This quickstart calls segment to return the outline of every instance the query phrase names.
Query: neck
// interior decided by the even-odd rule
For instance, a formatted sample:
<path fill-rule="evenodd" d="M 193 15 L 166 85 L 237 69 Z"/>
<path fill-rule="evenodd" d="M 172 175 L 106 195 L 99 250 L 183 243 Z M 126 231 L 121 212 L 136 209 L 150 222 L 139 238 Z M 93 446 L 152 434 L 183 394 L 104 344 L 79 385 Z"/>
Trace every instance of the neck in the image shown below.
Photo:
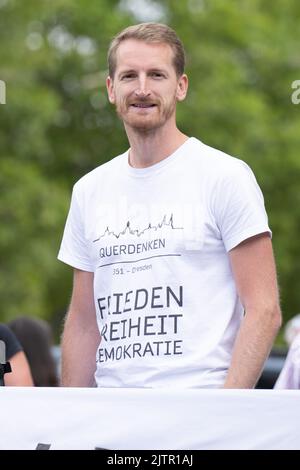
<path fill-rule="evenodd" d="M 130 144 L 129 163 L 133 168 L 145 168 L 153 165 L 165 159 L 177 150 L 189 137 L 184 134 L 175 126 L 171 129 L 161 128 L 149 131 L 143 131 L 130 128 L 125 124 L 126 133 Z"/>

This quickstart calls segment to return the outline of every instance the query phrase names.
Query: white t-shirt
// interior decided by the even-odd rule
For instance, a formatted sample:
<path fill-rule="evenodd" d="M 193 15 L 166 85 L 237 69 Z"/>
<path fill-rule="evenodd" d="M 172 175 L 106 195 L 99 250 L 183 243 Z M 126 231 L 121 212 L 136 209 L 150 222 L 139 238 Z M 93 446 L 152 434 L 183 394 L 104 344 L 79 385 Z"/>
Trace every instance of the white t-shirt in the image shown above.
<path fill-rule="evenodd" d="M 111 387 L 219 387 L 223 384 L 230 362 L 233 345 L 243 314 L 243 308 L 238 297 L 229 260 L 228 252 L 242 241 L 259 233 L 270 232 L 262 194 L 250 168 L 243 162 L 205 145 L 195 138 L 190 138 L 171 155 L 153 166 L 141 169 L 132 168 L 128 163 L 128 151 L 97 168 L 79 180 L 74 186 L 71 205 L 58 258 L 73 267 L 94 273 L 94 295 L 98 327 L 102 337 L 97 353 L 95 378 L 98 386 Z"/>
<path fill-rule="evenodd" d="M 277 380 L 274 386 L 274 389 L 300 389 L 300 334 L 298 334 L 293 341 L 288 352 L 288 354 L 283 367 Z"/>

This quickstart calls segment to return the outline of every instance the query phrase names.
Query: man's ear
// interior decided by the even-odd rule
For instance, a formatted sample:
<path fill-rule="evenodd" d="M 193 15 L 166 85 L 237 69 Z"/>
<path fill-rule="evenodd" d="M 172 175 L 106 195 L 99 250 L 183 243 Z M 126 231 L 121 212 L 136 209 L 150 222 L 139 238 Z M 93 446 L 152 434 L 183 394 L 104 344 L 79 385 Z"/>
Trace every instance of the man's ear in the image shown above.
<path fill-rule="evenodd" d="M 108 96 L 108 100 L 109 98 L 110 103 L 114 104 L 115 102 L 115 97 L 113 84 L 113 80 L 109 75 L 106 80 L 106 85 Z"/>
<path fill-rule="evenodd" d="M 176 97 L 178 101 L 183 101 L 185 98 L 187 93 L 188 87 L 188 78 L 186 74 L 183 74 L 180 78 L 178 82 L 177 89 Z"/>

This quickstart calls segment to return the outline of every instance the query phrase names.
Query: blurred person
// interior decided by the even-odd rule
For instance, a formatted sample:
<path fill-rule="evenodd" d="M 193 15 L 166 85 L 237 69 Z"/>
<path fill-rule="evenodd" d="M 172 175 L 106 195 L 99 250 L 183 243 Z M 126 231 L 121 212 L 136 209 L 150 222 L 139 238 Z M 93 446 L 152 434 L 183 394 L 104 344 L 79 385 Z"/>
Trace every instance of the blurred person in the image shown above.
<path fill-rule="evenodd" d="M 52 333 L 50 325 L 45 320 L 24 316 L 15 319 L 10 322 L 9 326 L 16 336 L 20 343 L 26 355 L 31 369 L 34 385 L 40 387 L 49 387 L 58 385 L 58 379 L 56 371 L 56 365 L 51 352 L 52 340 Z"/>
<path fill-rule="evenodd" d="M 5 386 L 34 386 L 33 381 L 30 369 L 28 362 L 21 345 L 15 335 L 7 325 L 0 323 L 0 340 L 4 341 L 5 345 L 6 355 L 6 362 L 9 362 L 11 367 L 11 372 L 4 374 L 4 382 Z"/>
<path fill-rule="evenodd" d="M 273 389 L 300 389 L 300 314 L 297 315 L 287 322 L 285 329 L 284 334 L 285 339 L 289 347 L 288 353 L 282 369 L 276 382 Z"/>
<path fill-rule="evenodd" d="M 185 135 L 176 125 L 176 106 L 185 99 L 188 88 L 184 48 L 175 31 L 163 24 L 145 23 L 124 29 L 111 42 L 108 54 L 109 75 L 106 82 L 108 97 L 123 122 L 130 146 L 129 150 L 87 174 L 75 184 L 58 258 L 74 268 L 73 293 L 64 329 L 62 345 L 62 384 L 66 386 L 91 386 L 95 383 L 100 387 L 148 387 L 251 388 L 255 386 L 281 323 L 275 264 L 272 250 L 271 235 L 261 191 L 251 170 L 244 162 L 206 145 L 196 138 Z"/>

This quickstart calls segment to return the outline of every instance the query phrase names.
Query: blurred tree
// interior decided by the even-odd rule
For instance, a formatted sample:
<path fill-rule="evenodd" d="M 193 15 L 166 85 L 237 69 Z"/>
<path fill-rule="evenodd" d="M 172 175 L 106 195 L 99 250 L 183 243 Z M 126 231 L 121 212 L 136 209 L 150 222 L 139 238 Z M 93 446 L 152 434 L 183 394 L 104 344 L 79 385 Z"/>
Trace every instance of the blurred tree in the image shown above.
<path fill-rule="evenodd" d="M 1 258 L 0 273 L 1 319 L 6 320 L 21 312 L 27 312 L 60 322 L 68 301 L 71 284 L 71 271 L 55 260 L 67 212 L 72 184 L 86 172 L 123 151 L 127 146 L 126 137 L 112 107 L 107 103 L 105 87 L 107 47 L 112 36 L 129 24 L 150 20 L 166 22 L 178 32 L 186 47 L 188 58 L 187 70 L 190 80 L 190 91 L 186 102 L 178 107 L 178 124 L 188 135 L 195 135 L 206 143 L 247 161 L 253 169 L 263 190 L 273 232 L 285 320 L 298 311 L 299 300 L 297 280 L 300 275 L 300 247 L 297 237 L 300 221 L 298 181 L 300 177 L 300 161 L 298 154 L 300 147 L 300 107 L 291 103 L 292 81 L 300 79 L 298 50 L 300 5 L 296 0 L 276 0 L 267 4 L 262 0 L 180 0 L 120 0 L 39 0 L 0 0 L 0 78 L 7 84 L 7 104 L 0 107 L 0 183 L 3 195 L 0 201 L 0 254 Z"/>
<path fill-rule="evenodd" d="M 128 14 L 118 8 L 118 2 L 113 0 L 77 0 L 27 1 L 0 0 L 0 78 L 7 83 L 7 104 L 0 107 L 0 185 L 1 189 L 0 212 L 1 223 L 0 234 L 0 276 L 1 320 L 6 321 L 21 313 L 48 318 L 58 330 L 69 299 L 72 278 L 71 271 L 56 260 L 69 203 L 72 184 L 86 172 L 120 152 L 126 144 L 126 138 L 112 108 L 107 103 L 105 91 L 106 63 L 106 49 L 111 37 L 130 22 Z"/>

